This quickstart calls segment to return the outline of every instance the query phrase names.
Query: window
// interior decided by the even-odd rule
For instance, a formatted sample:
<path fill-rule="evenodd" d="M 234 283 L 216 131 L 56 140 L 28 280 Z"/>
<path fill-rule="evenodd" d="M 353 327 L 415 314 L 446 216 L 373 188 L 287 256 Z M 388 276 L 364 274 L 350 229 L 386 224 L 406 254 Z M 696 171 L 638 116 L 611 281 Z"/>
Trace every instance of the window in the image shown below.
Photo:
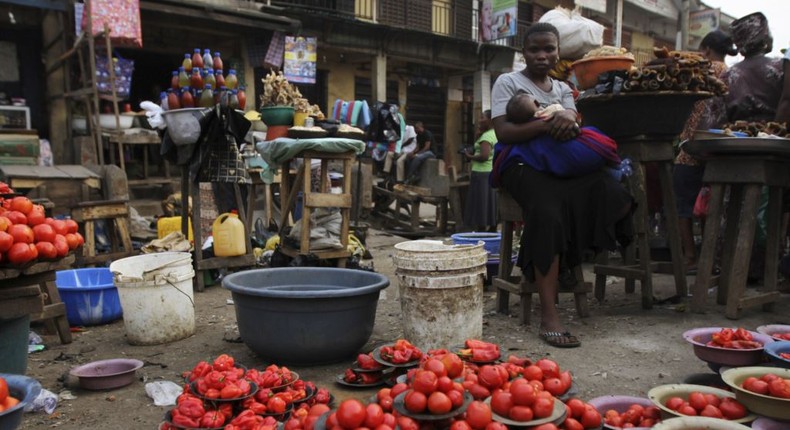
<path fill-rule="evenodd" d="M 448 35 L 452 33 L 452 24 L 453 10 L 451 0 L 433 0 L 432 15 L 432 31 L 435 33 Z"/>
<path fill-rule="evenodd" d="M 377 17 L 375 11 L 376 13 L 376 0 L 355 0 L 354 11 L 356 18 L 366 20 L 376 21 Z"/>

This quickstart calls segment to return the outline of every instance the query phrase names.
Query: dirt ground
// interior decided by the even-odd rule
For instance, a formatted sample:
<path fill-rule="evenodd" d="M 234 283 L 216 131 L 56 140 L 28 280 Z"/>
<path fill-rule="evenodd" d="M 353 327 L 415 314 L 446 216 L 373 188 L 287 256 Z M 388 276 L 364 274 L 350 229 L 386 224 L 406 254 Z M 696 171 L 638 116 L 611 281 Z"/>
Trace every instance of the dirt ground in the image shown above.
<path fill-rule="evenodd" d="M 234 306 L 228 303 L 230 292 L 217 285 L 195 294 L 197 333 L 192 337 L 165 345 L 151 346 L 131 346 L 126 342 L 124 325 L 121 320 L 106 325 L 89 327 L 83 332 L 75 334 L 73 343 L 62 346 L 55 335 L 43 335 L 46 350 L 29 355 L 27 375 L 38 379 L 43 387 L 61 396 L 57 409 L 51 416 L 43 413 L 26 414 L 21 429 L 156 429 L 168 407 L 155 406 L 145 392 L 144 383 L 161 379 L 179 382 L 181 372 L 190 369 L 200 360 L 211 359 L 222 353 L 229 353 L 245 366 L 262 368 L 267 364 L 238 340 Z M 684 331 L 696 327 L 736 325 L 751 329 L 763 324 L 790 323 L 790 295 L 785 293 L 772 314 L 756 308 L 746 311 L 744 317 L 736 322 L 725 319 L 722 306 L 714 307 L 706 314 L 696 314 L 686 311 L 686 304 L 659 304 L 649 311 L 641 310 L 639 294 L 624 294 L 622 281 L 608 287 L 605 303 L 600 304 L 590 297 L 591 316 L 583 319 L 577 318 L 572 297 L 561 295 L 560 306 L 564 323 L 582 342 L 582 347 L 573 349 L 558 349 L 547 346 L 537 338 L 537 325 L 523 326 L 518 323 L 518 298 L 510 298 L 511 316 L 495 313 L 495 293 L 488 287 L 485 293 L 483 339 L 498 344 L 507 352 L 536 359 L 547 355 L 574 374 L 574 388 L 583 400 L 607 394 L 644 395 L 653 386 L 682 382 L 691 375 L 712 373 L 705 363 L 695 357 L 690 346 L 680 337 Z M 397 339 L 402 334 L 397 284 L 391 259 L 392 245 L 407 239 L 370 229 L 367 240 L 375 270 L 390 277 L 392 283 L 381 295 L 373 334 L 366 349 Z M 70 368 L 95 360 L 124 357 L 137 358 L 146 363 L 138 373 L 139 379 L 125 388 L 104 392 L 82 391 L 68 375 Z M 338 401 L 350 397 L 367 399 L 376 389 L 352 390 L 334 383 L 334 377 L 347 367 L 354 358 L 350 356 L 348 362 L 316 367 L 293 368 L 304 378 L 329 389 Z M 674 288 L 668 276 L 656 275 L 655 295 L 659 298 L 671 296 Z M 33 330 L 41 331 L 42 327 L 34 325 Z M 586 279 L 591 281 L 587 267 Z"/>

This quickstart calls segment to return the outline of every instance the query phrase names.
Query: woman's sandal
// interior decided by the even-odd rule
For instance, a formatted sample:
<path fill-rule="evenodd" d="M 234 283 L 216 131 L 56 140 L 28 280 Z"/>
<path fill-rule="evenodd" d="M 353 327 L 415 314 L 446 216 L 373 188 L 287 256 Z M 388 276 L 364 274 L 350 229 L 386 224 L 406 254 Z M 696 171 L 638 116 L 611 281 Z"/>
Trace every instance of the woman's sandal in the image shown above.
<path fill-rule="evenodd" d="M 551 331 L 549 332 L 544 332 L 539 334 L 540 338 L 549 345 L 560 348 L 570 348 L 579 347 L 581 344 L 579 340 L 573 335 L 569 332 L 561 332 Z"/>

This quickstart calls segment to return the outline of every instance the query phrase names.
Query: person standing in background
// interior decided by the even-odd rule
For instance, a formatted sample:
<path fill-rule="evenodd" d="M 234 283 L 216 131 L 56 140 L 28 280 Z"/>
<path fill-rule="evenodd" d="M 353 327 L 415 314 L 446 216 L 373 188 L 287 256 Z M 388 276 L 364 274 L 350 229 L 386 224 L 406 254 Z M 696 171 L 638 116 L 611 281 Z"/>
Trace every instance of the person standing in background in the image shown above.
<path fill-rule="evenodd" d="M 496 194 L 489 184 L 489 178 L 492 168 L 494 151 L 493 147 L 497 140 L 496 135 L 491 123 L 491 110 L 485 110 L 478 120 L 479 138 L 474 142 L 473 153 L 465 150 L 463 154 L 471 163 L 471 174 L 469 188 L 467 194 L 463 219 L 466 227 L 478 231 L 495 232 L 497 227 L 496 214 Z"/>
<path fill-rule="evenodd" d="M 686 269 L 691 273 L 696 271 L 697 258 L 692 226 L 693 207 L 703 184 L 704 165 L 687 153 L 681 145 L 679 152 L 674 162 L 673 182 L 679 219 L 679 226 L 683 251 L 685 258 Z M 711 62 L 711 66 L 714 76 L 719 77 L 728 69 L 724 61 L 726 55 L 735 56 L 737 52 L 730 37 L 719 29 L 707 34 L 700 43 L 699 50 L 701 54 Z M 697 102 L 680 136 L 681 142 L 693 139 L 695 130 L 705 130 L 713 128 L 715 119 L 724 113 L 724 102 L 722 97 L 716 97 Z"/>

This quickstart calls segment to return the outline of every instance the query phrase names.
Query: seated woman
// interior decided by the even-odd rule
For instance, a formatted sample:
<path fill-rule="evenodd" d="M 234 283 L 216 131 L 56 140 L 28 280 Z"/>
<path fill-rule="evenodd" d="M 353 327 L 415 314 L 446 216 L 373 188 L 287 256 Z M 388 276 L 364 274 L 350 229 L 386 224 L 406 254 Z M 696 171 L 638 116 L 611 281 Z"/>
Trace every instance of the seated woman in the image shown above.
<path fill-rule="evenodd" d="M 631 236 L 628 226 L 633 205 L 633 197 L 603 169 L 585 175 L 563 178 L 536 170 L 516 156 L 518 149 L 530 144 L 525 142 L 543 134 L 549 134 L 558 141 L 567 141 L 580 135 L 575 106 L 570 88 L 565 84 L 550 78 L 548 74 L 559 60 L 559 31 L 548 23 L 535 23 L 526 31 L 523 52 L 527 66 L 524 70 L 500 75 L 492 90 L 492 118 L 499 142 L 513 147 L 498 164 L 503 186 L 518 203 L 524 212 L 525 220 L 518 262 L 525 276 L 535 279 L 539 293 L 541 308 L 540 338 L 551 345 L 558 347 L 573 347 L 581 345 L 579 340 L 564 328 L 555 305 L 561 259 L 564 266 L 569 268 L 581 264 L 584 250 L 615 250 L 619 241 L 622 246 L 630 242 Z M 512 122 L 506 118 L 506 106 L 512 96 L 520 92 L 526 92 L 536 99 L 542 107 L 558 103 L 564 108 L 547 121 Z"/>

